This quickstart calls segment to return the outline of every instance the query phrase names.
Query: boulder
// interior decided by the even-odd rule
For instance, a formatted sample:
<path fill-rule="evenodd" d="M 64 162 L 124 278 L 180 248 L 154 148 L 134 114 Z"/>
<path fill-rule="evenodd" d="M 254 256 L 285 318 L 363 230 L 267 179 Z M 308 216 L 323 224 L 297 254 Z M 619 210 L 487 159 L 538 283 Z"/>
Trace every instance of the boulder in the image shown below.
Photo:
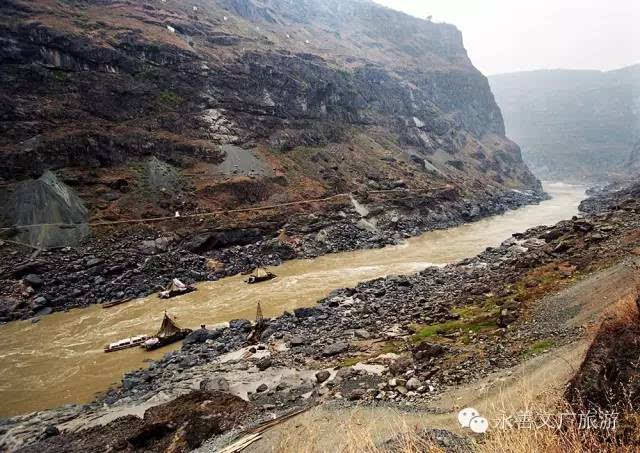
<path fill-rule="evenodd" d="M 231 320 L 229 323 L 229 327 L 233 330 L 238 330 L 246 332 L 248 332 L 252 330 L 252 326 L 251 322 L 245 319 L 240 319 L 242 320 Z"/>
<path fill-rule="evenodd" d="M 276 328 L 272 326 L 267 326 L 266 328 L 260 337 L 260 341 L 265 342 L 273 335 L 276 333 Z"/>
<path fill-rule="evenodd" d="M 361 339 L 366 340 L 371 338 L 371 335 L 367 330 L 363 329 L 358 329 L 354 331 L 354 333 L 355 337 Z"/>
<path fill-rule="evenodd" d="M 206 265 L 207 269 L 212 272 L 222 272 L 225 270 L 225 266 L 222 262 L 212 259 L 208 259 Z"/>
<path fill-rule="evenodd" d="M 186 249 L 195 253 L 200 253 L 212 250 L 224 248 L 239 245 L 245 245 L 257 242 L 263 238 L 264 234 L 261 229 L 253 228 L 246 229 L 234 229 L 215 232 L 203 232 L 192 237 L 185 241 L 182 246 Z"/>
<path fill-rule="evenodd" d="M 413 377 L 408 380 L 406 384 L 406 388 L 411 391 L 415 391 L 419 389 L 422 385 L 422 383 L 417 378 Z"/>
<path fill-rule="evenodd" d="M 54 310 L 50 307 L 45 307 L 40 309 L 35 312 L 35 316 L 45 316 L 51 314 L 53 311 Z"/>
<path fill-rule="evenodd" d="M 34 274 L 27 274 L 23 279 L 24 282 L 30 286 L 37 288 L 41 287 L 44 283 L 42 278 L 38 275 Z"/>
<path fill-rule="evenodd" d="M 446 348 L 438 344 L 431 343 L 427 342 L 423 342 L 412 348 L 413 356 L 415 360 L 427 360 L 433 357 L 437 357 L 445 353 Z"/>
<path fill-rule="evenodd" d="M 44 438 L 55 437 L 53 436 L 58 436 L 60 433 L 59 429 L 54 425 L 48 425 L 45 429 L 43 435 Z"/>
<path fill-rule="evenodd" d="M 554 229 L 549 230 L 539 236 L 540 238 L 545 240 L 547 243 L 555 240 L 561 237 L 564 233 L 563 229 L 558 228 L 554 228 Z"/>
<path fill-rule="evenodd" d="M 397 375 L 402 374 L 413 365 L 411 358 L 405 356 L 401 356 L 389 364 L 389 369 L 392 374 Z"/>
<path fill-rule="evenodd" d="M 211 378 L 207 378 L 200 382 L 200 390 L 206 391 L 210 392 L 215 391 L 229 392 L 230 388 L 229 382 L 223 377 L 215 377 Z"/>
<path fill-rule="evenodd" d="M 361 388 L 356 388 L 351 391 L 348 395 L 348 399 L 352 401 L 361 400 L 366 394 L 366 390 Z"/>
<path fill-rule="evenodd" d="M 318 383 L 321 384 L 327 380 L 330 376 L 331 375 L 329 371 L 324 370 L 316 373 L 315 376 Z"/>
<path fill-rule="evenodd" d="M 317 308 L 298 308 L 294 310 L 294 316 L 298 318 L 308 318 L 316 316 L 321 313 L 320 312 Z"/>
<path fill-rule="evenodd" d="M 271 358 L 267 357 L 261 359 L 256 362 L 256 367 L 261 371 L 263 371 L 267 369 L 272 366 L 272 362 Z"/>
<path fill-rule="evenodd" d="M 153 254 L 167 252 L 173 239 L 172 237 L 162 237 L 154 240 L 150 240 L 142 241 L 139 246 L 140 250 L 144 253 L 149 254 Z"/>
<path fill-rule="evenodd" d="M 328 346 L 323 349 L 322 354 L 323 356 L 328 357 L 340 354 L 346 352 L 350 346 L 346 343 L 342 342 L 338 342 Z"/>
<path fill-rule="evenodd" d="M 43 296 L 38 296 L 40 297 L 35 298 L 34 302 L 36 306 L 41 307 L 47 306 L 49 302 L 47 298 Z"/>
<path fill-rule="evenodd" d="M 214 340 L 218 338 L 222 335 L 223 331 L 222 329 L 211 330 L 203 329 L 199 329 L 194 331 L 185 338 L 183 344 L 187 345 L 192 344 L 199 344 L 204 343 L 208 340 Z"/>

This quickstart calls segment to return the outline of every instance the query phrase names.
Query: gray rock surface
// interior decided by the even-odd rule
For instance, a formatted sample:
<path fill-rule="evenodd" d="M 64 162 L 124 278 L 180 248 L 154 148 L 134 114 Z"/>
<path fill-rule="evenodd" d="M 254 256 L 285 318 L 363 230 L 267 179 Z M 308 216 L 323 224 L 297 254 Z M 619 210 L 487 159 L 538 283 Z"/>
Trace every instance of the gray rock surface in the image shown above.
<path fill-rule="evenodd" d="M 14 237 L 19 241 L 40 247 L 55 247 L 73 245 L 78 243 L 89 234 L 89 227 L 84 223 L 88 212 L 83 202 L 73 190 L 58 179 L 53 172 L 47 171 L 40 178 L 26 180 L 19 183 L 10 191 L 0 188 L 0 204 L 2 208 L 0 216 L 0 224 L 4 226 L 17 226 L 18 234 Z M 20 225 L 43 225 L 38 227 L 19 228 Z M 72 225 L 62 227 L 57 224 Z"/>

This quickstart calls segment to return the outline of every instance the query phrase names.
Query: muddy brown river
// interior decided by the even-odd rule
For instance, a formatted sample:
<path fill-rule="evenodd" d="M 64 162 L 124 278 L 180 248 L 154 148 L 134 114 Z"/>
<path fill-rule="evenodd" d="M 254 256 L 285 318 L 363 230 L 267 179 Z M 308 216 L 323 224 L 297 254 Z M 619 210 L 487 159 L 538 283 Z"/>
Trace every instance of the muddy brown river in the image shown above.
<path fill-rule="evenodd" d="M 333 289 L 352 286 L 362 281 L 389 275 L 415 272 L 433 264 L 442 265 L 473 256 L 490 246 L 496 246 L 512 234 L 539 225 L 551 225 L 576 214 L 579 202 L 584 198 L 584 188 L 559 184 L 550 184 L 545 188 L 554 198 L 539 205 L 525 207 L 505 214 L 447 230 L 429 232 L 398 246 L 328 255 L 310 260 L 293 260 L 274 269 L 279 278 L 259 285 L 246 285 L 241 276 L 200 284 L 196 292 L 166 301 L 159 300 L 155 295 L 109 309 L 97 306 L 49 315 L 36 324 L 26 321 L 13 322 L 0 327 L 0 416 L 15 415 L 72 403 L 85 403 L 118 382 L 124 373 L 145 366 L 145 361 L 158 358 L 172 349 L 166 348 L 150 353 L 137 348 L 106 354 L 102 351 L 105 344 L 133 335 L 154 333 L 159 326 L 165 309 L 175 317 L 181 326 L 195 328 L 202 324 L 210 326 L 238 318 L 254 319 L 257 301 L 261 303 L 265 316 L 276 316 L 287 310 L 312 305 Z"/>

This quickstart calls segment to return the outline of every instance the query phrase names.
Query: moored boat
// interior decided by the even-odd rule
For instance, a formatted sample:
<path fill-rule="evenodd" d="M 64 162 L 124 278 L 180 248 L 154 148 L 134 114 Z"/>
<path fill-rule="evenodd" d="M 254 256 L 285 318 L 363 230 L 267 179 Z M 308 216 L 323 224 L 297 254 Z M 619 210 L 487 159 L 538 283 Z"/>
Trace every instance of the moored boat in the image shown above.
<path fill-rule="evenodd" d="M 159 331 L 152 337 L 143 342 L 141 346 L 145 349 L 149 351 L 174 343 L 183 339 L 193 331 L 190 329 L 182 329 L 176 325 L 174 321 L 165 312 L 162 324 Z"/>
<path fill-rule="evenodd" d="M 104 352 L 113 352 L 134 347 L 142 345 L 149 337 L 146 335 L 141 335 L 129 338 L 128 338 L 109 344 L 104 347 Z"/>
<path fill-rule="evenodd" d="M 109 308 L 123 304 L 133 300 L 133 297 L 129 297 L 124 299 L 112 301 L 101 304 L 102 308 Z"/>
<path fill-rule="evenodd" d="M 186 285 L 176 278 L 174 278 L 169 286 L 163 291 L 159 293 L 159 297 L 163 299 L 167 299 L 175 297 L 181 295 L 196 291 L 196 287 L 192 285 Z"/>
<path fill-rule="evenodd" d="M 244 281 L 249 284 L 253 284 L 262 282 L 270 280 L 276 278 L 276 275 L 270 272 L 263 268 L 258 268 L 249 278 Z"/>

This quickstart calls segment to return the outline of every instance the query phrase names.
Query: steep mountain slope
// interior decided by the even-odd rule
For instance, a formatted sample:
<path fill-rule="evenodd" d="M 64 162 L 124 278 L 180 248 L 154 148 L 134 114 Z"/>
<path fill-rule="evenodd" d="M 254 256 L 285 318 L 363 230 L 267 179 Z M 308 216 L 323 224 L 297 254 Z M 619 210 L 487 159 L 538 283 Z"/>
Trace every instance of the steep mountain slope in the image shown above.
<path fill-rule="evenodd" d="M 63 182 L 74 188 L 87 206 L 90 220 L 115 220 L 199 212 L 323 197 L 337 193 L 402 187 L 418 190 L 452 184 L 457 198 L 494 199 L 512 188 L 540 190 L 540 184 L 523 163 L 518 146 L 505 137 L 503 121 L 486 79 L 470 64 L 459 31 L 453 26 L 420 20 L 364 0 L 197 0 L 183 1 L 49 0 L 4 0 L 0 9 L 0 152 L 4 161 L 0 175 L 9 191 L 16 182 L 53 170 Z"/>
<path fill-rule="evenodd" d="M 489 78 L 492 89 L 504 114 L 508 134 L 523 147 L 523 155 L 538 176 L 545 178 L 599 179 L 623 173 L 634 145 L 640 138 L 640 64 L 630 67 L 610 72 L 557 70 L 516 73 L 493 76 Z"/>

